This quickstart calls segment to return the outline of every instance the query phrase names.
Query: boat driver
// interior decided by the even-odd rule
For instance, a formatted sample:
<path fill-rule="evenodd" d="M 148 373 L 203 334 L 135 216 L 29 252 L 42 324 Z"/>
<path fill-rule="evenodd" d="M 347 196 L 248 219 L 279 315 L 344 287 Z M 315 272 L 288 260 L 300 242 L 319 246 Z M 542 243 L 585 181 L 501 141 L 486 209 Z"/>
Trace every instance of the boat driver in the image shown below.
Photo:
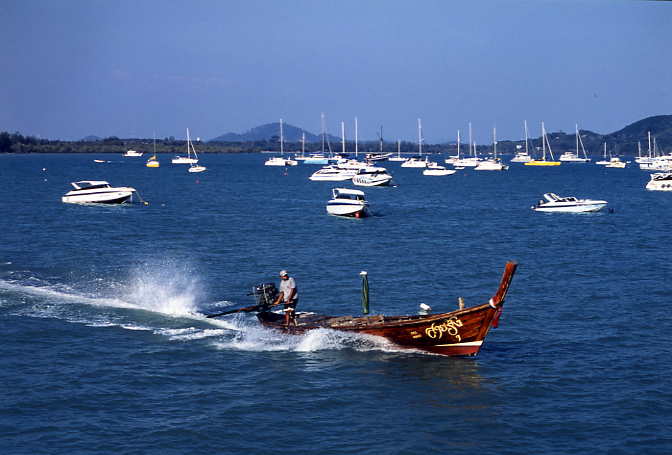
<path fill-rule="evenodd" d="M 298 290 L 294 278 L 289 276 L 287 270 L 281 270 L 279 274 L 281 280 L 279 289 L 279 293 L 273 305 L 284 303 L 285 324 L 288 328 L 291 323 L 296 325 L 295 313 L 295 309 L 298 303 Z"/>

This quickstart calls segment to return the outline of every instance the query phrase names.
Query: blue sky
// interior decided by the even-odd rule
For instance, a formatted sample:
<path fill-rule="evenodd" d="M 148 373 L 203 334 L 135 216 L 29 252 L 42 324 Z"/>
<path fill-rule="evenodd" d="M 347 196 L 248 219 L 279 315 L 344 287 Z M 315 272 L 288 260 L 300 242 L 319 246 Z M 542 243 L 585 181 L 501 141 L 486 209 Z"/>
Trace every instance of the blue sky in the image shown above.
<path fill-rule="evenodd" d="M 536 136 L 543 119 L 548 130 L 573 132 L 574 124 L 604 134 L 651 115 L 672 114 L 672 2 L 604 0 L 475 0 L 465 1 L 265 0 L 215 1 L 131 0 L 3 0 L 0 4 L 0 53 L 5 61 L 0 72 L 0 129 L 43 137 L 76 140 L 88 135 L 130 137 L 185 137 L 187 128 L 205 140 L 227 132 L 239 132 L 280 119 L 319 134 L 321 112 L 325 112 L 329 133 L 340 135 L 340 121 L 346 121 L 346 136 L 354 137 L 354 117 L 358 117 L 360 139 L 373 139 L 382 124 L 386 140 L 417 140 L 417 118 L 422 118 L 424 136 L 429 143 L 455 139 L 457 128 L 465 132 L 470 121 L 479 142 L 489 142 L 494 125 L 499 139 L 520 139 L 525 119 Z"/>

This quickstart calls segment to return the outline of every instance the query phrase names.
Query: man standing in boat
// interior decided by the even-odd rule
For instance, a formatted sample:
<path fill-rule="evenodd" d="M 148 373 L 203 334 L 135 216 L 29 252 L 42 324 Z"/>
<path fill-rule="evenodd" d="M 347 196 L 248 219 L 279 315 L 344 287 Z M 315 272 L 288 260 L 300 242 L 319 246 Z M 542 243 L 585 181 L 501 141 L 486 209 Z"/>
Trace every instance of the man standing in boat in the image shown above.
<path fill-rule="evenodd" d="M 298 303 L 298 290 L 294 278 L 290 277 L 286 270 L 281 270 L 279 274 L 281 279 L 279 293 L 274 303 L 276 305 L 284 302 L 285 324 L 288 328 L 291 323 L 296 325 L 295 314 L 295 309 Z"/>

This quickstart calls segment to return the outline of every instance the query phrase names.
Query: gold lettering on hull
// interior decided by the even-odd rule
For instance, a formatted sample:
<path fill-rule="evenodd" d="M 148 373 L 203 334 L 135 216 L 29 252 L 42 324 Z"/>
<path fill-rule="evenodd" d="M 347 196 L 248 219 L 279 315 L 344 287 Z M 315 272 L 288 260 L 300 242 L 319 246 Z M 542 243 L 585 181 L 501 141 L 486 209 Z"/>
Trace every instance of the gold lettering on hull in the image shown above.
<path fill-rule="evenodd" d="M 438 325 L 434 323 L 429 327 L 425 329 L 425 333 L 429 338 L 434 339 L 441 339 L 444 333 L 455 338 L 459 343 L 461 340 L 461 336 L 459 333 L 459 328 L 463 326 L 463 324 L 461 320 L 454 316 Z"/>

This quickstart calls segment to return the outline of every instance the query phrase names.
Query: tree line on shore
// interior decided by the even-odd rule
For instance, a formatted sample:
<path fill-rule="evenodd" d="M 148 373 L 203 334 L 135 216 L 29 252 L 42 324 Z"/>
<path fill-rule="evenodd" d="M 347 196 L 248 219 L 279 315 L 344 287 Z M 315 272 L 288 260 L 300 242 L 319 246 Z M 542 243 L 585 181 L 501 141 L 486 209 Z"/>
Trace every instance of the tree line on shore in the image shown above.
<path fill-rule="evenodd" d="M 123 154 L 129 149 L 151 154 L 155 151 L 160 154 L 186 154 L 186 141 L 170 137 L 156 140 L 139 138 L 123 139 L 115 137 L 93 140 L 72 141 L 52 140 L 23 135 L 19 133 L 0 132 L 0 153 L 114 153 Z M 640 139 L 612 135 L 601 135 L 587 131 L 580 131 L 580 135 L 589 155 L 597 156 L 602 154 L 605 141 L 610 152 L 615 155 L 637 155 Z M 275 136 L 265 140 L 242 142 L 203 142 L 197 141 L 195 145 L 198 153 L 257 153 L 265 151 L 280 152 L 279 138 Z M 576 135 L 562 132 L 548 133 L 549 142 L 555 155 L 575 149 Z M 403 141 L 398 144 L 394 142 L 384 142 L 381 149 L 385 153 L 418 154 L 418 143 Z M 454 143 L 423 144 L 422 151 L 429 154 L 439 153 L 456 154 L 458 145 Z M 497 141 L 497 152 L 503 154 L 512 154 L 525 146 L 525 140 L 515 141 Z M 377 140 L 358 143 L 358 151 L 363 154 L 380 152 L 381 146 Z M 300 143 L 284 143 L 285 153 L 299 153 L 302 147 Z M 532 138 L 527 141 L 531 154 L 541 147 L 541 138 Z M 478 154 L 492 153 L 493 144 L 477 145 Z M 321 143 L 310 143 L 305 146 L 306 153 L 321 151 Z M 659 153 L 672 153 L 672 146 L 659 143 L 656 146 Z M 327 151 L 341 152 L 343 146 L 339 144 L 327 144 Z M 355 147 L 354 142 L 346 142 L 346 152 L 353 155 Z M 468 144 L 461 144 L 461 154 L 469 154 Z M 643 144 L 642 154 L 646 152 L 647 145 Z"/>

